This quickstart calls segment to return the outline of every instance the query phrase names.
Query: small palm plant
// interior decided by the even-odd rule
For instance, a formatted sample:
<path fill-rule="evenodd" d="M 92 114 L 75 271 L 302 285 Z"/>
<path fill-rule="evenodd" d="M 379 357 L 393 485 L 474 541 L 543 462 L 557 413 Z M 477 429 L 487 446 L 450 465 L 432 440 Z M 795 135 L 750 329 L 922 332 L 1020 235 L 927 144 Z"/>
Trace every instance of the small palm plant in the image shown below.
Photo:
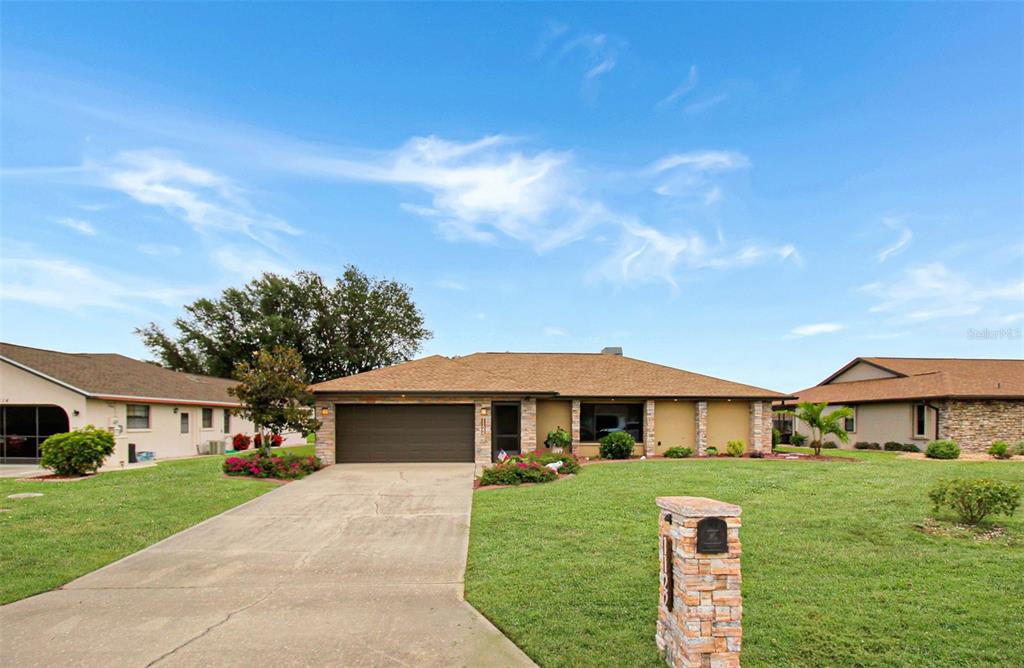
<path fill-rule="evenodd" d="M 834 435 L 843 443 L 848 443 L 849 437 L 844 426 L 844 420 L 853 416 L 854 410 L 848 407 L 839 408 L 826 414 L 828 403 L 826 402 L 816 404 L 811 402 L 799 402 L 797 406 L 797 410 L 790 413 L 810 427 L 812 432 L 812 439 L 810 445 L 814 450 L 816 457 L 820 455 L 824 437 L 830 434 Z"/>

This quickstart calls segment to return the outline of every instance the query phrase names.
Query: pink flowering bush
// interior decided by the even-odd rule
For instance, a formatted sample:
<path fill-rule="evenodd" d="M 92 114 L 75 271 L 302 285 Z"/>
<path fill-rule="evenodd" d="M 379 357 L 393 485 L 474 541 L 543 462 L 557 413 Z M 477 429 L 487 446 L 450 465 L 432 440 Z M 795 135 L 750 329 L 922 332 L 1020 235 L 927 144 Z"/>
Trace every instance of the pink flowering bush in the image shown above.
<path fill-rule="evenodd" d="M 231 476 L 246 476 L 262 478 L 291 479 L 301 478 L 322 468 L 322 462 L 316 457 L 312 455 L 303 456 L 291 453 L 266 457 L 258 452 L 251 456 L 235 457 L 226 457 L 223 466 L 224 473 Z"/>
<path fill-rule="evenodd" d="M 280 447 L 283 442 L 283 437 L 278 434 L 271 434 L 271 447 Z M 256 434 L 253 439 L 254 446 L 259 449 L 262 445 L 262 438 L 260 434 Z"/>
<path fill-rule="evenodd" d="M 484 470 L 481 476 L 481 485 L 516 485 L 526 482 L 536 483 L 553 481 L 558 478 L 558 474 L 545 466 L 535 459 L 517 457 L 498 463 Z"/>

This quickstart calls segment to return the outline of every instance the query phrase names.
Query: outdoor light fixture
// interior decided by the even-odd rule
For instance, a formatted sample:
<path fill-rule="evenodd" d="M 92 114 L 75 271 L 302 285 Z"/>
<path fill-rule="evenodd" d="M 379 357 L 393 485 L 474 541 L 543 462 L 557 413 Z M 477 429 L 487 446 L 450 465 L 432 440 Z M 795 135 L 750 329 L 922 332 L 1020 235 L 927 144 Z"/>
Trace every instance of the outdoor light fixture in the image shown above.
<path fill-rule="evenodd" d="M 172 414 L 177 414 L 179 411 L 178 407 L 174 407 L 172 412 L 174 413 Z"/>
<path fill-rule="evenodd" d="M 480 410 L 480 415 L 483 416 L 487 416 L 490 410 L 486 407 L 482 407 Z"/>
<path fill-rule="evenodd" d="M 321 408 L 321 415 L 324 416 L 328 416 L 329 414 L 329 409 L 325 407 L 323 408 Z"/>
<path fill-rule="evenodd" d="M 77 417 L 78 416 L 80 415 L 80 411 L 76 409 L 74 410 L 73 411 L 73 416 Z"/>

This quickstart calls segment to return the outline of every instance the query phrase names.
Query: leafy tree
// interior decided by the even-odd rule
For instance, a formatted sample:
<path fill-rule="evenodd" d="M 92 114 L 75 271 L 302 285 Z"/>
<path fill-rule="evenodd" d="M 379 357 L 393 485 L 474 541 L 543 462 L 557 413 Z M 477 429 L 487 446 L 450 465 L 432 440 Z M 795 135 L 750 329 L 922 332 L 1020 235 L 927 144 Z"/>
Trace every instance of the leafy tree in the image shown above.
<path fill-rule="evenodd" d="M 175 319 L 176 334 L 170 334 L 154 323 L 135 330 L 163 366 L 176 370 L 232 378 L 240 362 L 252 360 L 259 350 L 282 346 L 298 350 L 311 383 L 387 366 L 410 359 L 432 333 L 424 327 L 424 317 L 412 300 L 409 287 L 394 281 L 369 277 L 354 266 L 347 266 L 342 277 L 330 286 L 315 272 L 301 271 L 290 277 L 267 273 L 240 288 L 225 289 L 218 299 L 200 299 L 184 307 L 187 314 Z"/>
<path fill-rule="evenodd" d="M 797 410 L 791 414 L 808 425 L 812 431 L 812 437 L 810 445 L 814 450 L 816 456 L 820 455 L 824 437 L 830 434 L 835 435 L 842 443 L 848 443 L 849 437 L 842 422 L 847 418 L 852 417 L 854 413 L 853 409 L 846 407 L 840 408 L 826 414 L 824 412 L 828 406 L 828 402 L 816 403 L 806 402 L 797 403 Z"/>
<path fill-rule="evenodd" d="M 319 421 L 315 418 L 312 408 L 314 397 L 308 389 L 301 358 L 296 350 L 280 346 L 259 351 L 252 363 L 243 361 L 236 366 L 236 373 L 239 383 L 227 391 L 239 400 L 241 407 L 232 411 L 237 415 L 252 420 L 260 437 L 262 453 L 269 457 L 273 434 L 280 434 L 286 431 L 313 432 L 319 427 Z"/>

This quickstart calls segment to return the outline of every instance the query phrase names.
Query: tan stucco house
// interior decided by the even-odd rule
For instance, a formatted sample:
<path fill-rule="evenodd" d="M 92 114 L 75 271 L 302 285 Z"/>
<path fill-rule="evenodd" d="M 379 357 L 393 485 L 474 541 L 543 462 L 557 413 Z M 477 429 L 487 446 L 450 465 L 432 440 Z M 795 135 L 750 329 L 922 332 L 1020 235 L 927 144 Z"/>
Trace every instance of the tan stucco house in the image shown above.
<path fill-rule="evenodd" d="M 115 435 L 115 451 L 105 464 L 105 468 L 116 468 L 134 461 L 140 452 L 154 452 L 157 459 L 193 456 L 207 451 L 210 441 L 222 442 L 233 433 L 253 433 L 253 424 L 229 413 L 239 403 L 226 392 L 235 382 L 230 380 L 177 372 L 117 354 L 66 353 L 4 343 L 0 345 L 0 463 L 33 463 L 38 461 L 40 444 L 50 435 L 89 425 L 111 430 Z"/>
<path fill-rule="evenodd" d="M 614 431 L 629 431 L 637 441 L 636 454 L 652 456 L 674 446 L 690 447 L 701 453 L 710 445 L 723 450 L 728 440 L 743 439 L 754 450 L 770 450 L 772 401 L 785 397 L 778 392 L 724 380 L 623 356 L 617 347 L 598 353 L 480 353 L 457 357 L 433 356 L 313 385 L 321 428 L 317 435 L 317 453 L 326 463 L 380 461 L 465 461 L 488 466 L 501 449 L 510 454 L 545 450 L 546 434 L 560 426 L 571 433 L 574 452 L 586 456 L 597 455 L 599 438 Z"/>
<path fill-rule="evenodd" d="M 830 411 L 842 406 L 854 408 L 854 416 L 846 421 L 850 448 L 855 442 L 884 443 L 890 441 L 917 444 L 921 447 L 935 439 L 954 439 L 965 451 L 984 452 L 996 439 L 1013 443 L 1024 438 L 1024 359 L 986 359 L 857 357 L 815 386 L 793 393 L 797 398 L 776 402 L 775 409 L 793 408 L 797 401 L 828 402 Z M 776 425 L 784 432 L 792 430 L 809 436 L 808 426 L 777 414 Z"/>

